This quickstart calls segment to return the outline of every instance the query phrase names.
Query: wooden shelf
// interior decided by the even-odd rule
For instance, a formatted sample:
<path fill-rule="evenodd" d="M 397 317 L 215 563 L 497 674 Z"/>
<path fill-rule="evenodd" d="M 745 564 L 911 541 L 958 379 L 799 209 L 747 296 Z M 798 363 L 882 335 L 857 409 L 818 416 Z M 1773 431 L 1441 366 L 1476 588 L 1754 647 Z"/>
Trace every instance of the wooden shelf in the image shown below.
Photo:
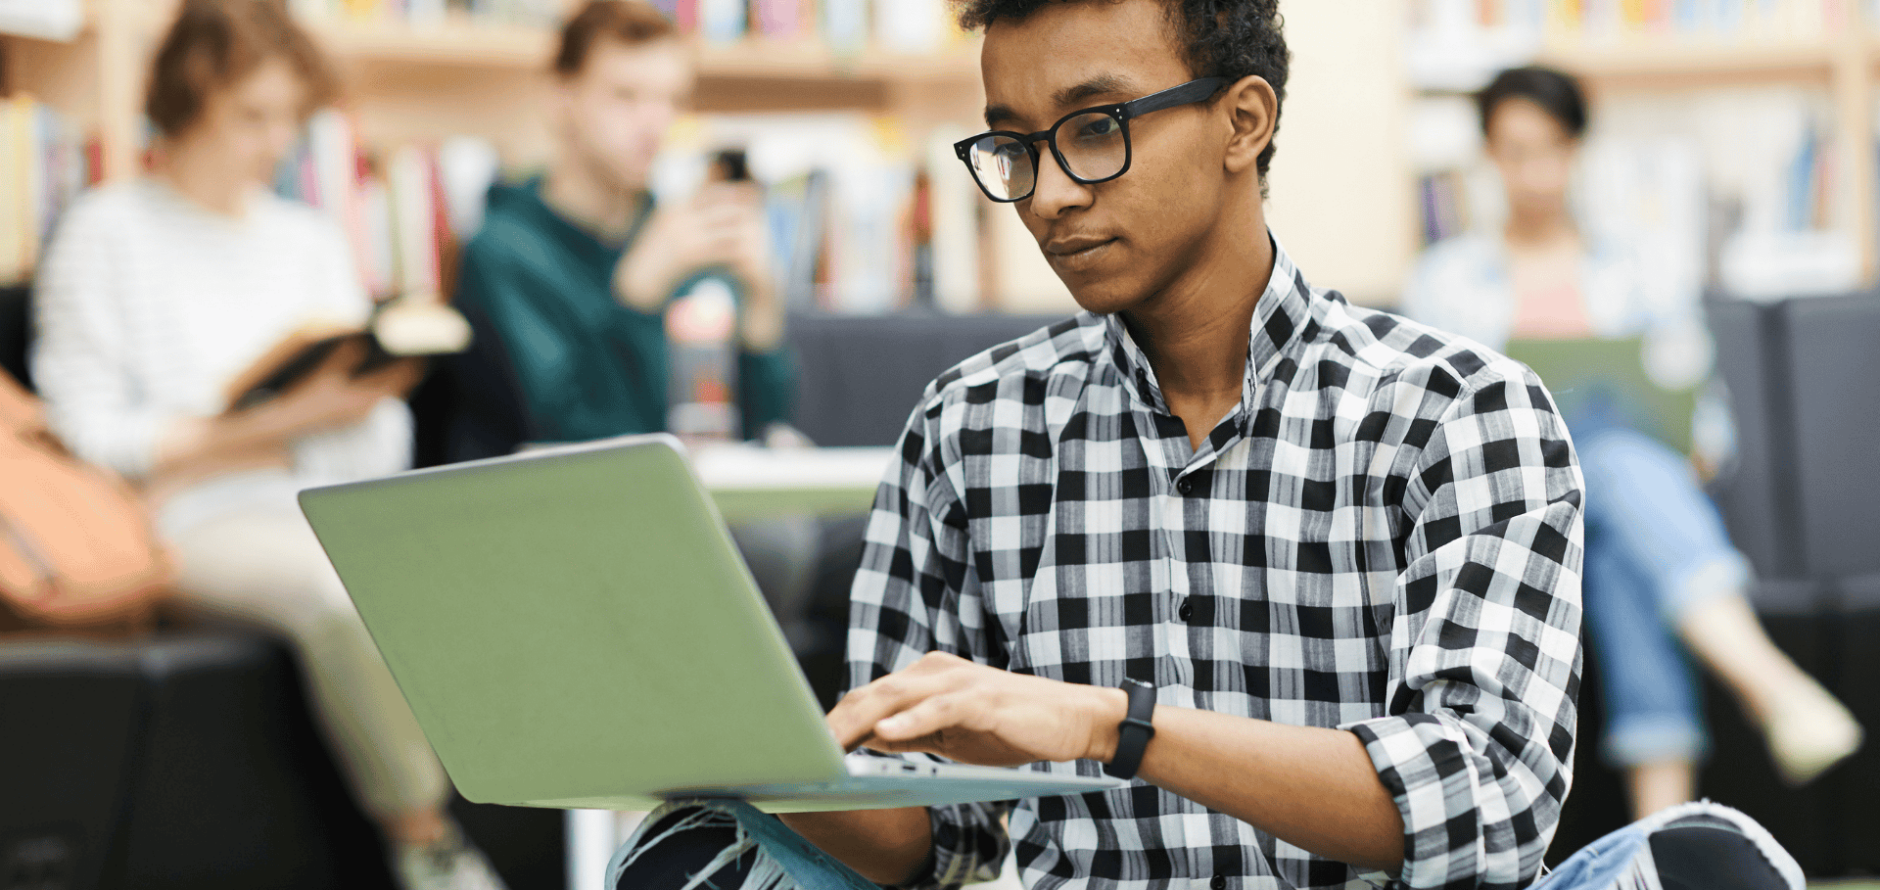
<path fill-rule="evenodd" d="M 855 80 L 924 82 L 977 79 L 977 43 L 965 42 L 934 54 L 900 54 L 870 48 L 854 54 L 839 53 L 816 41 L 752 39 L 733 44 L 697 42 L 694 47 L 701 79 L 812 81 Z M 335 22 L 314 24 L 309 27 L 332 54 L 347 63 L 394 66 L 430 66 L 506 70 L 545 70 L 554 48 L 555 34 L 543 29 L 455 24 L 419 29 L 396 26 Z"/>
<path fill-rule="evenodd" d="M 508 69 L 546 68 L 554 45 L 554 34 L 542 29 L 455 24 L 422 29 L 344 22 L 322 22 L 308 25 L 323 47 L 343 61 L 386 64 L 407 64 Z"/>
<path fill-rule="evenodd" d="M 1541 53 L 1540 62 L 1573 72 L 1597 87 L 1622 87 L 1633 88 L 1713 86 L 1721 82 L 1829 82 L 1840 54 L 1836 48 L 1824 42 L 1809 43 L 1642 40 L 1603 46 L 1551 47 Z"/>

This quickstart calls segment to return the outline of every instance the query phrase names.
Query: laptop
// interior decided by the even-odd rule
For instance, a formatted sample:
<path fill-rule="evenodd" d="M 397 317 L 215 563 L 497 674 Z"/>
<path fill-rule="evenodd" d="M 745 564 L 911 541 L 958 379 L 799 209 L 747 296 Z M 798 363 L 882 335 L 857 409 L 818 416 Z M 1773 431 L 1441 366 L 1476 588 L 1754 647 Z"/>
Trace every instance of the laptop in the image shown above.
<path fill-rule="evenodd" d="M 1692 422 L 1702 383 L 1701 378 L 1681 388 L 1666 387 L 1653 377 L 1646 365 L 1646 339 L 1638 336 L 1623 338 L 1596 338 L 1510 341 L 1504 353 L 1534 370 L 1553 395 L 1564 416 L 1575 419 L 1593 412 L 1605 412 L 1686 454 L 1692 449 Z"/>
<path fill-rule="evenodd" d="M 1124 784 L 1107 778 L 865 757 L 846 758 L 722 520 L 675 438 L 658 434 L 555 449 L 301 492 L 300 504 L 439 758 L 462 794 L 475 802 L 539 807 L 644 810 L 672 798 L 738 798 L 770 812 L 864 809 L 1018 799 L 1108 790 Z"/>

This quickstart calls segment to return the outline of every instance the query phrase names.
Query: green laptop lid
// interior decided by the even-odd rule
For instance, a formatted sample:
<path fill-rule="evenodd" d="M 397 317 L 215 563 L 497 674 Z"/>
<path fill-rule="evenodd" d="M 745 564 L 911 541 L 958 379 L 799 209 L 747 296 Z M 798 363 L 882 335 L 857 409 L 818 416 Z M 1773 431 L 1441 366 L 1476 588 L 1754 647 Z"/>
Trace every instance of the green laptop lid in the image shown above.
<path fill-rule="evenodd" d="M 304 492 L 301 503 L 430 741 L 463 795 L 476 802 L 547 805 L 567 800 L 631 801 L 672 789 L 826 781 L 842 774 L 841 758 L 808 687 L 727 532 L 670 438 L 638 437 L 606 446 L 555 451 Z"/>

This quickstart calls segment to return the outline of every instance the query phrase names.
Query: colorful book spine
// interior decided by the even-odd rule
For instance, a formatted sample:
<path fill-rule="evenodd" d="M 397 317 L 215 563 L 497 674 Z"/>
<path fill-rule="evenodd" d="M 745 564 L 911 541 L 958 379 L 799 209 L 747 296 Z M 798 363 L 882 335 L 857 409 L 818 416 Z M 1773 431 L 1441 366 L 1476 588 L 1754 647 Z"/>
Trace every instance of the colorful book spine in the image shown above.
<path fill-rule="evenodd" d="M 43 247 L 62 212 L 94 179 L 96 167 L 92 157 L 99 151 L 95 142 L 82 138 L 61 116 L 29 95 L 21 94 L 0 101 L 0 282 L 19 283 L 30 279 Z"/>

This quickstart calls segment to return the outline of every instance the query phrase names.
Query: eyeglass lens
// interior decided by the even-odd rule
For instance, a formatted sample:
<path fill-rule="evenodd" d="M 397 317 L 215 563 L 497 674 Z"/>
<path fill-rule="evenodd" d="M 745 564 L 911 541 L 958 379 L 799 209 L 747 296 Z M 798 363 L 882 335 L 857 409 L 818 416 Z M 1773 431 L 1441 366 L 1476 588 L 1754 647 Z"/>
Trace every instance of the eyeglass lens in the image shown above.
<path fill-rule="evenodd" d="M 1114 116 L 1099 112 L 1090 112 L 1066 120 L 1054 131 L 1057 147 L 1072 175 L 1081 180 L 1098 181 L 1116 176 L 1124 169 L 1128 155 L 1123 122 Z M 1031 193 L 1036 183 L 1037 169 L 1032 152 L 1018 138 L 994 133 L 974 142 L 968 157 L 973 173 L 993 197 L 1003 200 L 1019 200 Z"/>

